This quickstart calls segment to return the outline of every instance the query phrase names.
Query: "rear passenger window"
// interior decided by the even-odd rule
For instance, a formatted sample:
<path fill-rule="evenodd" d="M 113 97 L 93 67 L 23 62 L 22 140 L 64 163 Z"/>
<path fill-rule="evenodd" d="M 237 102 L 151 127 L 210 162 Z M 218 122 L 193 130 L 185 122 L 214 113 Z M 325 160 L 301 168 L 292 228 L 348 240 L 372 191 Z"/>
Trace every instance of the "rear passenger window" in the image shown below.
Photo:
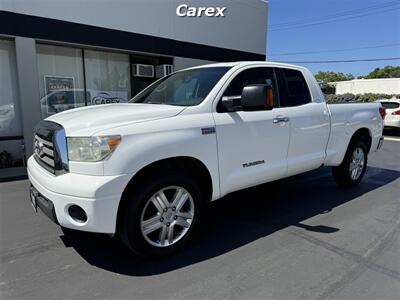
<path fill-rule="evenodd" d="M 278 81 L 280 100 L 280 107 L 286 107 L 297 106 L 305 104 L 311 102 L 311 96 L 306 82 L 303 75 L 300 71 L 296 70 L 286 69 L 277 69 Z"/>

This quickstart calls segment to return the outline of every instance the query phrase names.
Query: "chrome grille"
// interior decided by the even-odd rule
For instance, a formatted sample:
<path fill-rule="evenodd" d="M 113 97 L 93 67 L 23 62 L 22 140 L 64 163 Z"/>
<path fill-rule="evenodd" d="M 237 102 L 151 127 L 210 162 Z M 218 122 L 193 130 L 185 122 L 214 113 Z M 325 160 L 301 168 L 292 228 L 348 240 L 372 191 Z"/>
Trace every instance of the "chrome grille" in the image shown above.
<path fill-rule="evenodd" d="M 44 121 L 39 122 L 34 131 L 34 159 L 45 169 L 55 175 L 59 175 L 68 172 L 69 170 L 65 132 L 64 128 L 60 125 L 54 122 L 42 120 Z"/>
<path fill-rule="evenodd" d="M 49 167 L 50 167 L 54 170 L 55 166 L 54 153 L 54 146 L 52 141 L 50 141 L 43 139 L 37 135 L 35 135 L 34 138 L 34 152 L 36 156 L 37 157 Z"/>

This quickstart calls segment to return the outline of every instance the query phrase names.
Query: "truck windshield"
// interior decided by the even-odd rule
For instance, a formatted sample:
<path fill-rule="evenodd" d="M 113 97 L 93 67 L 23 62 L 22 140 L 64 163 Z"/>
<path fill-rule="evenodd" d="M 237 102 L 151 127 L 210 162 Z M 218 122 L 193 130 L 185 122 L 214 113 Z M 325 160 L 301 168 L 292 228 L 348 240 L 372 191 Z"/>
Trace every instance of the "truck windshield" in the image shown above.
<path fill-rule="evenodd" d="M 204 100 L 211 90 L 221 78 L 230 68 L 228 67 L 206 67 L 178 72 L 165 77 L 145 89 L 129 101 L 131 103 L 139 103 L 162 104 L 182 106 L 192 106 L 200 104 Z"/>

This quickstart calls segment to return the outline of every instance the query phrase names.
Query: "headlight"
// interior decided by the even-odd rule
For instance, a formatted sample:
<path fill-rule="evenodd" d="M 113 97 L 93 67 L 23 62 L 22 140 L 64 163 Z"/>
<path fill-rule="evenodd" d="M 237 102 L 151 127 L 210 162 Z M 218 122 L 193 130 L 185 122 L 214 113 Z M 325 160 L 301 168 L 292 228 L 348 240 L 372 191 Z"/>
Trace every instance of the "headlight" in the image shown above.
<path fill-rule="evenodd" d="M 95 162 L 100 161 L 104 159 L 108 156 L 116 149 L 119 144 L 121 140 L 121 136 L 102 136 L 100 137 L 71 137 L 67 138 L 68 154 L 68 159 L 71 161 L 76 161 Z"/>

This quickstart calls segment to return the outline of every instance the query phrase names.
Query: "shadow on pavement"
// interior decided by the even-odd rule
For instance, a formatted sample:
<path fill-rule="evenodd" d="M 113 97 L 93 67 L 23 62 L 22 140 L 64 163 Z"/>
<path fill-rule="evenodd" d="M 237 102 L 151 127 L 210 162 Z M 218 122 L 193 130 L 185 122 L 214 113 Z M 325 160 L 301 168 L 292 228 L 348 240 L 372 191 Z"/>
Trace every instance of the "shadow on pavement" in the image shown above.
<path fill-rule="evenodd" d="M 319 214 L 327 213 L 341 205 L 375 189 L 392 182 L 400 177 L 400 172 L 392 170 L 373 168 L 369 168 L 366 175 L 373 174 L 370 181 L 365 179 L 359 186 L 351 189 L 338 188 L 332 179 L 329 167 L 321 169 L 234 193 L 223 198 L 211 204 L 195 237 L 188 247 L 173 255 L 163 259 L 148 260 L 135 256 L 121 244 L 105 235 L 80 232 L 63 229 L 64 234 L 61 238 L 67 247 L 72 247 L 90 264 L 109 271 L 132 276 L 149 276 L 164 273 L 209 259 L 223 254 L 245 245 L 289 226 L 293 226 L 320 233 L 329 234 L 339 231 L 340 229 L 326 226 L 322 224 L 313 226 L 300 223 Z"/>

